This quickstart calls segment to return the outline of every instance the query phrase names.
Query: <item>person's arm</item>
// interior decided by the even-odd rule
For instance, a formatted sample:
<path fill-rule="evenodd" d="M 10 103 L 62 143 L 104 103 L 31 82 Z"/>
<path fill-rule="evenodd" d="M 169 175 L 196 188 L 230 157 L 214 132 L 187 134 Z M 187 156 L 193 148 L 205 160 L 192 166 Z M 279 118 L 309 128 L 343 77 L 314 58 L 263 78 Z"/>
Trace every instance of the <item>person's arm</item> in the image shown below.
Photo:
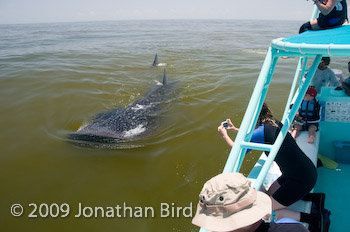
<path fill-rule="evenodd" d="M 235 127 L 232 123 L 230 119 L 225 120 L 228 122 L 229 126 L 228 125 L 227 129 L 223 127 L 222 123 L 218 128 L 218 131 L 226 142 L 230 147 L 233 147 L 234 143 L 232 139 L 228 136 L 227 130 L 232 130 L 238 132 L 239 130 L 239 128 Z"/>
<path fill-rule="evenodd" d="M 232 139 L 228 136 L 227 131 L 221 124 L 218 128 L 218 132 L 222 135 L 223 138 L 230 147 L 233 147 L 234 143 Z"/>
<path fill-rule="evenodd" d="M 318 0 L 314 0 L 315 3 L 320 11 L 323 15 L 328 15 L 333 9 L 338 1 L 339 0 L 328 0 L 326 4 L 325 4 Z"/>
<path fill-rule="evenodd" d="M 350 88 L 348 84 L 347 86 L 347 84 L 343 82 L 342 85 L 343 89 L 344 87 L 345 92 L 349 97 L 350 95 Z"/>
<path fill-rule="evenodd" d="M 230 119 L 227 119 L 228 124 L 229 122 L 229 126 L 227 129 L 223 127 L 222 123 L 218 128 L 218 132 L 219 132 L 230 147 L 233 147 L 234 143 L 234 142 L 228 135 L 227 130 L 232 130 L 238 132 L 240 128 L 236 128 L 232 123 Z M 265 126 L 261 125 L 259 127 L 254 130 L 251 138 L 250 142 L 257 143 L 265 143 L 264 132 L 264 127 Z M 249 149 L 246 151 L 248 152 L 251 150 Z"/>
<path fill-rule="evenodd" d="M 341 86 L 341 84 L 338 80 L 336 76 L 332 70 L 331 69 L 330 80 L 330 86 L 339 87 Z"/>

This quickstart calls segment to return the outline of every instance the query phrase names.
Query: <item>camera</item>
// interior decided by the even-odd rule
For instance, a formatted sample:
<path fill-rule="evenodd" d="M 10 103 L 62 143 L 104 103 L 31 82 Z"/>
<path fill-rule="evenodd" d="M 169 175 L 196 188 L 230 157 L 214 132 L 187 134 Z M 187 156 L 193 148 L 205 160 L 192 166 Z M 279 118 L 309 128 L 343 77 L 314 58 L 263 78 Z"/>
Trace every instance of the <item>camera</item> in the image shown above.
<path fill-rule="evenodd" d="M 225 128 L 228 128 L 229 127 L 229 123 L 227 121 L 223 121 L 225 122 L 222 122 L 222 126 Z"/>

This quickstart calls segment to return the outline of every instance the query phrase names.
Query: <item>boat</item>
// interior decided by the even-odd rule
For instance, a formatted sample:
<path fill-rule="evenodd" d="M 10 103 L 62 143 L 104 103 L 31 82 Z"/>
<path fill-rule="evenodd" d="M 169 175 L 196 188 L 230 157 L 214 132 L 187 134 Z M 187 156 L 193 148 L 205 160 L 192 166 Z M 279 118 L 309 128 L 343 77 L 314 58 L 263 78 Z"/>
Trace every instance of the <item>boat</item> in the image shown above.
<path fill-rule="evenodd" d="M 323 56 L 336 57 L 350 57 L 350 25 L 345 25 L 332 29 L 313 31 L 307 31 L 301 34 L 272 40 L 263 65 L 248 105 L 238 133 L 225 165 L 223 172 L 239 172 L 247 149 L 266 151 L 270 152 L 268 158 L 263 153 L 248 176 L 254 188 L 259 189 L 266 187 L 280 175 L 278 167 L 274 161 L 276 155 L 290 127 L 320 62 Z M 318 178 L 313 192 L 321 192 L 326 194 L 325 208 L 331 211 L 329 232 L 350 231 L 350 223 L 348 219 L 350 204 L 349 196 L 350 192 L 350 99 L 343 90 L 332 87 L 323 87 L 317 98 L 320 102 L 322 107 L 321 114 L 321 119 L 314 144 L 308 144 L 307 132 L 302 132 L 297 138 L 297 142 L 300 147 L 316 166 L 320 153 L 323 159 L 332 164 L 317 168 Z M 293 79 L 282 119 L 283 126 L 274 144 L 270 145 L 249 142 L 263 103 L 267 94 L 278 60 L 282 57 L 298 57 L 299 59 Z M 302 212 L 311 212 L 311 202 L 300 201 L 290 206 L 294 210 Z M 318 12 L 316 6 L 311 19 L 317 18 Z M 199 232 L 205 232 L 207 229 L 201 228 Z"/>

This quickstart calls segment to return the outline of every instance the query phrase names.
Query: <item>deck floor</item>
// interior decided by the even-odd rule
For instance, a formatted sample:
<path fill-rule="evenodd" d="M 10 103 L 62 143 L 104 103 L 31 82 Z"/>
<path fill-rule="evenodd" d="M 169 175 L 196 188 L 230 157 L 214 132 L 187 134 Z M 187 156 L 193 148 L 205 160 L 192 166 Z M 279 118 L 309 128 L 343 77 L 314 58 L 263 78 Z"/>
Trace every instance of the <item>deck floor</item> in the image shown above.
<path fill-rule="evenodd" d="M 339 232 L 350 231 L 350 215 L 349 211 L 350 207 L 350 164 L 339 164 L 338 168 L 333 170 L 322 167 L 318 168 L 318 180 L 315 187 L 315 192 L 322 192 L 326 193 L 325 208 L 331 211 L 331 217 L 330 215 L 331 225 L 329 231 L 332 232 Z"/>

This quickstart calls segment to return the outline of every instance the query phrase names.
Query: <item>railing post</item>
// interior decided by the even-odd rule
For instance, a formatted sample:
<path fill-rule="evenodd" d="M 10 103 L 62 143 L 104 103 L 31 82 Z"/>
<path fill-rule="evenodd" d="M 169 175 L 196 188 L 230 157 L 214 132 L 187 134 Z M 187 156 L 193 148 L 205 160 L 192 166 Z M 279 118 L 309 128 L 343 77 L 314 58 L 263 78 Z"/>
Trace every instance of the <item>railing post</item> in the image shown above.
<path fill-rule="evenodd" d="M 266 95 L 267 89 L 264 92 L 264 88 L 269 85 L 274 70 L 270 67 L 274 67 L 273 63 L 272 64 L 273 59 L 272 48 L 270 47 L 267 54 L 261 71 L 256 84 L 246 111 L 241 124 L 233 146 L 230 153 L 225 166 L 223 172 L 235 172 L 239 171 L 240 165 L 243 159 L 247 149 L 241 148 L 241 142 L 251 138 L 247 138 L 247 132 L 251 131 L 255 125 L 257 117 L 255 117 L 255 114 L 260 111 L 261 108 Z M 275 59 L 274 63 L 276 63 Z"/>

